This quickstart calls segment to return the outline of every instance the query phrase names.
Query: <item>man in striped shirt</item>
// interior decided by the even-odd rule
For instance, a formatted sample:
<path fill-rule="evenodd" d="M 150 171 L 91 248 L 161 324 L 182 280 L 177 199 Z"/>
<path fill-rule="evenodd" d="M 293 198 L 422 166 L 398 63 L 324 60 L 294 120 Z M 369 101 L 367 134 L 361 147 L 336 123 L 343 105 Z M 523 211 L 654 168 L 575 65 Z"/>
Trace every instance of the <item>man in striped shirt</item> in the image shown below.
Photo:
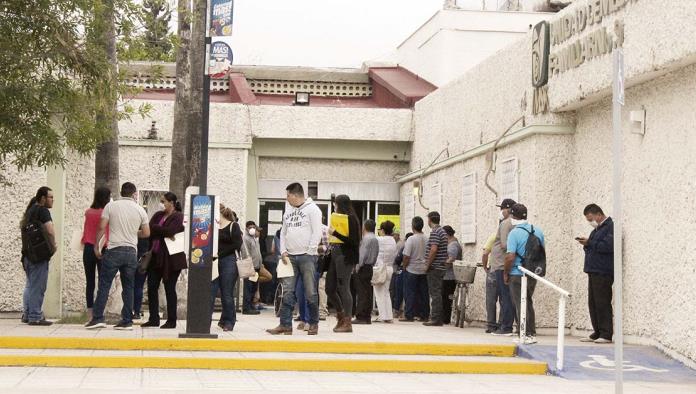
<path fill-rule="evenodd" d="M 428 224 L 431 229 L 431 231 L 427 246 L 428 255 L 427 266 L 427 277 L 430 300 L 430 321 L 423 323 L 426 326 L 443 326 L 443 306 L 442 293 L 443 279 L 447 269 L 446 262 L 448 257 L 447 250 L 448 242 L 446 233 L 440 225 L 440 214 L 435 211 L 428 213 Z"/>

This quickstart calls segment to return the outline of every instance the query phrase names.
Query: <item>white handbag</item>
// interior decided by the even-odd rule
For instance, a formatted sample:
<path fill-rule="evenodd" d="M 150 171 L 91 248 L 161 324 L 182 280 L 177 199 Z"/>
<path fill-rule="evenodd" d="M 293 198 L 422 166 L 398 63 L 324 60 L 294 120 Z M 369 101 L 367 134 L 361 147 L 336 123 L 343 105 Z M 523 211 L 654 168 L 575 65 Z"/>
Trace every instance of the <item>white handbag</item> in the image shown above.
<path fill-rule="evenodd" d="M 247 249 L 243 241 L 242 246 L 244 249 L 246 257 L 242 257 L 239 252 L 235 252 L 237 258 L 236 262 L 238 270 L 239 278 L 246 279 L 252 277 L 256 274 L 253 264 L 253 260 Z"/>
<path fill-rule="evenodd" d="M 380 285 L 385 283 L 386 282 L 387 274 L 387 265 L 382 262 L 382 263 L 377 266 L 373 266 L 373 273 L 371 281 L 372 286 L 373 285 Z"/>

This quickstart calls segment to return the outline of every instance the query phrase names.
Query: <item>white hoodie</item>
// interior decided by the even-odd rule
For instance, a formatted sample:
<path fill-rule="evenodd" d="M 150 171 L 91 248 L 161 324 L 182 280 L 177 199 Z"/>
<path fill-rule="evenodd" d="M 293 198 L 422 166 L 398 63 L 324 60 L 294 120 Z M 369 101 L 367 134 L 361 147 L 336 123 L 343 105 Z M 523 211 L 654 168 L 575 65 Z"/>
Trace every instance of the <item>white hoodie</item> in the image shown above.
<path fill-rule="evenodd" d="M 304 254 L 313 255 L 319 254 L 317 250 L 322 236 L 322 213 L 319 207 L 315 204 L 311 198 L 307 198 L 303 204 L 299 207 L 294 207 L 286 202 L 285 210 L 280 238 L 280 250 L 282 254 L 286 252 L 290 255 L 300 255 Z"/>

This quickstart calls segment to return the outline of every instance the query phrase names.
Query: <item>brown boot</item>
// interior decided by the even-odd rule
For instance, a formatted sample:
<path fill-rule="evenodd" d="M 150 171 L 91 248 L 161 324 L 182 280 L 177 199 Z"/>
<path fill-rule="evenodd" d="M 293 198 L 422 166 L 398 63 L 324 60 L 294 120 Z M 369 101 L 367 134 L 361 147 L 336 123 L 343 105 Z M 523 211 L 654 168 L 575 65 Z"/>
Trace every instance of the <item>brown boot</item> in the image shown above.
<path fill-rule="evenodd" d="M 337 333 L 352 333 L 352 327 L 351 318 L 348 316 L 344 316 L 341 320 L 339 324 L 333 331 Z"/>
<path fill-rule="evenodd" d="M 335 331 L 335 330 L 341 326 L 341 323 L 344 317 L 345 316 L 343 312 L 337 312 L 336 316 L 337 318 L 337 323 L 333 330 Z"/>
<path fill-rule="evenodd" d="M 308 329 L 307 332 L 308 335 L 317 335 L 318 333 L 318 324 L 310 324 Z"/>
<path fill-rule="evenodd" d="M 268 329 L 265 331 L 273 335 L 277 335 L 281 334 L 288 335 L 292 335 L 292 330 L 293 332 L 292 326 L 287 327 L 285 326 L 280 325 L 275 328 L 271 329 Z"/>

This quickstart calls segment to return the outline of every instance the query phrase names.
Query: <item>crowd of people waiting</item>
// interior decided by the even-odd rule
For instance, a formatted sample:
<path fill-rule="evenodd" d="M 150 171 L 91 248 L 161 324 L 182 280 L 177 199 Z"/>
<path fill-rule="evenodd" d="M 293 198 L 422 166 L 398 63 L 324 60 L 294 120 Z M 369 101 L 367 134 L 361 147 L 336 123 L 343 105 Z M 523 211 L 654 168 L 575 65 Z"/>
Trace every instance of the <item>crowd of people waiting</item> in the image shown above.
<path fill-rule="evenodd" d="M 266 331 L 273 335 L 293 333 L 293 317 L 297 305 L 297 328 L 316 336 L 320 320 L 326 320 L 330 305 L 335 311 L 337 322 L 333 332 L 350 334 L 353 325 L 419 321 L 428 326 L 441 326 L 450 322 L 452 296 L 456 286 L 452 263 L 462 258 L 462 248 L 451 225 L 441 226 L 440 214 L 434 211 L 427 214 L 428 236 L 424 234 L 425 221 L 417 215 L 410 223 L 411 230 L 402 240 L 392 221 L 382 221 L 378 229 L 374 220 L 360 222 L 348 195 L 339 195 L 332 199 L 333 212 L 348 216 L 347 231 L 340 232 L 325 223 L 320 209 L 310 197 L 306 197 L 301 183 L 292 183 L 286 188 L 287 200 L 281 229 L 276 232 L 270 251 L 264 260 L 262 233 L 254 221 L 247 221 L 243 231 L 236 213 L 227 207 L 221 206 L 218 240 L 218 275 L 212 283 L 210 310 L 212 316 L 216 295 L 220 294 L 222 311 L 218 324 L 224 331 L 233 331 L 236 321 L 235 288 L 240 281 L 237 259 L 250 258 L 258 275 L 243 280 L 242 314 L 255 315 L 266 304 L 272 303 L 277 283 L 282 283 L 282 300 L 279 311 L 280 325 Z M 144 283 L 147 287 L 149 317 L 140 327 L 175 328 L 177 323 L 177 303 L 176 282 L 188 263 L 184 252 L 170 254 L 165 239 L 184 231 L 184 219 L 178 197 L 169 191 L 161 196 L 160 208 L 149 220 L 145 209 L 138 204 L 135 184 L 127 182 L 122 185 L 119 199 L 112 201 L 110 189 L 97 187 L 91 207 L 85 211 L 82 238 L 86 305 L 90 320 L 85 326 L 89 329 L 106 327 L 104 312 L 113 280 L 120 273 L 123 305 L 120 320 L 113 328 L 131 331 L 134 321 L 144 317 L 141 310 Z M 499 226 L 486 242 L 482 259 L 486 277 L 487 334 L 513 336 L 513 322 L 519 322 L 520 313 L 522 265 L 529 239 L 535 236 L 543 249 L 544 237 L 542 230 L 527 222 L 527 207 L 505 198 L 500 205 Z M 50 325 L 41 312 L 48 274 L 48 261 L 56 249 L 55 232 L 50 213 L 54 198 L 50 188 L 41 186 L 26 208 L 22 221 L 22 261 L 27 280 L 24 293 L 22 322 L 32 325 Z M 613 253 L 612 222 L 596 204 L 589 204 L 582 213 L 594 229 L 588 238 L 576 237 L 585 250 L 585 270 L 589 279 L 589 306 L 594 333 L 584 340 L 610 344 L 612 337 L 611 285 L 613 281 Z M 533 298 L 536 282 L 531 276 L 528 281 L 525 343 L 536 343 L 536 328 Z M 166 298 L 166 322 L 160 326 L 158 290 L 163 282 Z M 276 273 L 279 264 L 291 265 L 293 274 L 279 279 Z M 150 261 L 145 270 L 137 269 L 145 257 Z M 375 303 L 379 314 L 372 319 Z"/>

